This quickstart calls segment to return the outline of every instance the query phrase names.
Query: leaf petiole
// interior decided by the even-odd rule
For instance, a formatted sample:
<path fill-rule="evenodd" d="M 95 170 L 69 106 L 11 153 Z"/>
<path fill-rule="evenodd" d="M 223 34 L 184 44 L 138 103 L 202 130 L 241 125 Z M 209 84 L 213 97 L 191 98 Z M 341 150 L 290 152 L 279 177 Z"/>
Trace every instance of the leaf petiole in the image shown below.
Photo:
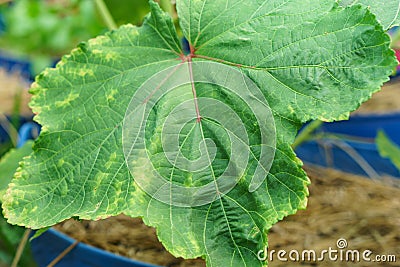
<path fill-rule="evenodd" d="M 106 5 L 103 0 L 95 0 L 96 6 L 97 6 L 101 16 L 109 30 L 116 30 L 118 27 L 110 13 Z"/>

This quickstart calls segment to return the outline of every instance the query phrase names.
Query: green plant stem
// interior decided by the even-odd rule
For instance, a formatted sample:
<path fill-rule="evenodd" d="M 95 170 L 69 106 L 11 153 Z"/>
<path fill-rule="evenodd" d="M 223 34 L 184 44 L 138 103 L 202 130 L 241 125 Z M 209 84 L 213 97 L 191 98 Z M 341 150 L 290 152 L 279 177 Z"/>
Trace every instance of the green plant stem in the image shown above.
<path fill-rule="evenodd" d="M 293 144 L 292 143 L 292 148 L 295 149 L 300 145 L 306 141 L 311 139 L 312 137 L 313 132 L 319 128 L 323 123 L 323 122 L 319 120 L 315 120 L 308 124 L 299 134 L 296 138 Z"/>
<path fill-rule="evenodd" d="M 10 123 L 8 119 L 4 114 L 0 112 L 0 125 L 1 125 L 5 126 L 3 128 L 7 133 L 10 138 L 11 142 L 14 147 L 16 147 L 18 140 L 18 132 L 16 128 Z M 7 128 L 6 124 L 7 122 L 8 126 Z"/>
<path fill-rule="evenodd" d="M 99 10 L 101 16 L 109 30 L 115 30 L 118 28 L 112 16 L 103 0 L 95 0 L 95 2 Z"/>
<path fill-rule="evenodd" d="M 14 102 L 12 114 L 11 119 L 11 123 L 15 129 L 19 129 L 20 123 L 21 105 L 22 98 L 22 94 L 24 89 L 22 87 L 18 87 L 18 91 L 15 96 L 14 98 Z"/>
<path fill-rule="evenodd" d="M 177 14 L 176 14 L 174 6 L 171 1 L 172 0 L 159 0 L 160 7 L 165 11 L 170 14 L 173 19 L 175 20 L 177 18 Z"/>
<path fill-rule="evenodd" d="M 27 242 L 31 231 L 30 229 L 26 229 L 22 238 L 19 244 L 15 255 L 13 261 L 11 265 L 11 267 L 17 267 L 18 265 L 18 263 L 21 257 Z"/>

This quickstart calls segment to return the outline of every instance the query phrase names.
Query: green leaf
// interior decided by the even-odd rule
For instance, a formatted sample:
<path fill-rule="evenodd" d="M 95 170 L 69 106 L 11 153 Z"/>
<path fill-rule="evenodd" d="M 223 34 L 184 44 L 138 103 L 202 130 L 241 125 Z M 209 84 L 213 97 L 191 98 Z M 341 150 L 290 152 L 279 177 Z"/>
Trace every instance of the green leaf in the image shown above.
<path fill-rule="evenodd" d="M 400 147 L 397 145 L 391 140 L 389 138 L 383 131 L 379 131 L 376 139 L 376 143 L 381 157 L 387 158 L 391 160 L 394 165 L 400 170 Z"/>
<path fill-rule="evenodd" d="M 385 29 L 389 29 L 395 26 L 400 26 L 400 0 L 386 0 L 382 1 L 372 0 L 339 0 L 341 6 L 346 6 L 358 4 L 362 4 L 369 7 L 371 11 L 375 14 L 380 22 L 381 22 Z"/>
<path fill-rule="evenodd" d="M 36 231 L 35 232 L 33 236 L 29 238 L 29 241 L 31 241 L 39 237 L 50 229 L 50 227 L 44 227 L 46 228 L 39 229 Z"/>
<path fill-rule="evenodd" d="M 390 38 L 382 32 L 373 15 L 364 8 L 357 6 L 344 9 L 337 7 L 335 2 L 330 0 L 312 1 L 265 1 L 260 5 L 257 0 L 252 1 L 180 1 L 177 6 L 181 21 L 181 26 L 190 42 L 196 49 L 197 54 L 210 58 L 215 58 L 234 65 L 238 65 L 247 70 L 249 76 L 263 89 L 270 106 L 276 113 L 278 122 L 304 122 L 316 119 L 328 121 L 347 119 L 350 111 L 354 110 L 374 92 L 379 90 L 389 73 L 387 66 L 396 64 L 391 52 L 387 48 Z M 284 123 L 282 127 L 282 134 L 292 140 L 293 129 L 284 130 L 289 127 Z M 234 20 L 229 18 L 236 13 Z M 370 73 L 375 73 L 372 80 Z"/>
<path fill-rule="evenodd" d="M 151 13 L 140 28 L 128 25 L 82 44 L 62 59 L 55 69 L 48 69 L 39 76 L 30 91 L 34 94 L 31 105 L 43 129 L 34 147 L 34 153 L 24 161 L 4 198 L 3 210 L 10 223 L 24 225 L 35 229 L 48 226 L 75 216 L 81 219 L 100 219 L 121 213 L 143 217 L 146 224 L 156 227 L 161 242 L 173 255 L 188 258 L 205 257 L 208 266 L 265 266 L 266 262 L 257 259 L 257 253 L 267 245 L 267 232 L 276 221 L 306 207 L 309 180 L 290 146 L 301 124 L 314 118 L 328 121 L 344 119 L 384 83 L 397 63 L 389 47 L 390 39 L 375 18 L 366 8 L 355 6 L 344 9 L 339 7 L 334 0 L 212 1 L 181 1 L 176 2 L 182 30 L 191 45 L 191 53 L 184 56 L 171 18 L 150 0 Z"/>
<path fill-rule="evenodd" d="M 15 149 L 11 150 L 0 159 L 0 203 L 3 196 L 17 169 L 19 165 L 19 162 L 23 160 L 23 158 L 31 154 L 32 150 L 33 141 L 27 141 L 22 147 Z"/>
<path fill-rule="evenodd" d="M 137 88 L 152 75 L 168 67 L 176 65 L 180 45 L 172 25 L 172 21 L 153 3 L 153 15 L 148 17 L 141 29 L 130 25 L 122 27 L 118 30 L 83 43 L 69 55 L 62 58 L 56 69 L 48 69 L 41 74 L 31 89 L 33 96 L 31 104 L 33 111 L 38 115 L 34 118 L 43 126 L 41 133 L 34 146 L 35 153 L 24 161 L 24 165 L 17 174 L 18 178 L 10 184 L 11 192 L 5 195 L 4 210 L 10 222 L 25 225 L 35 229 L 51 225 L 73 216 L 90 219 L 108 217 L 136 207 L 127 205 L 135 199 L 136 189 L 125 163 L 122 147 L 122 122 L 131 97 Z"/>

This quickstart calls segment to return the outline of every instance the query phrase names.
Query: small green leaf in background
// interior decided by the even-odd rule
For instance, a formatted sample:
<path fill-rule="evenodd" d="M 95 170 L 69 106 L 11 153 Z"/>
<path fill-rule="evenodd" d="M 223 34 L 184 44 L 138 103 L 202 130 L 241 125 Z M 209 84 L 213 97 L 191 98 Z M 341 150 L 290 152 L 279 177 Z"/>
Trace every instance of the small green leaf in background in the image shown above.
<path fill-rule="evenodd" d="M 391 140 L 389 138 L 383 131 L 379 131 L 376 139 L 376 143 L 380 154 L 382 157 L 390 159 L 395 166 L 400 170 L 400 147 Z"/>
<path fill-rule="evenodd" d="M 390 38 L 367 7 L 355 6 L 340 8 L 335 0 L 216 0 L 210 1 L 176 0 L 181 31 L 192 46 L 192 54 L 183 54 L 173 21 L 154 1 L 150 1 L 151 13 L 140 27 L 128 25 L 82 44 L 62 59 L 55 69 L 48 69 L 38 76 L 31 90 L 33 96 L 31 106 L 36 114 L 35 118 L 43 127 L 40 137 L 36 140 L 33 154 L 24 160 L 4 197 L 3 210 L 9 222 L 34 228 L 46 227 L 75 216 L 81 219 L 99 219 L 123 213 L 133 217 L 143 217 L 145 223 L 156 228 L 160 240 L 174 256 L 188 258 L 204 257 L 208 266 L 239 267 L 243 266 L 260 267 L 268 264 L 257 257 L 257 252 L 267 247 L 267 231 L 279 220 L 306 207 L 309 180 L 291 146 L 300 126 L 307 121 L 317 119 L 325 121 L 344 120 L 386 82 L 397 62 L 389 46 Z M 142 158 L 138 157 L 137 162 L 150 158 L 156 171 L 133 174 L 128 169 L 123 149 L 123 124 L 130 101 L 145 82 L 166 69 L 190 68 L 197 62 L 217 62 L 251 79 L 258 87 L 272 112 L 276 129 L 276 151 L 271 168 L 260 187 L 254 192 L 249 192 L 249 186 L 261 157 L 261 147 L 265 144 L 250 101 L 245 101 L 236 94 L 215 83 L 206 84 L 198 83 L 176 88 L 159 99 L 150 113 L 149 120 L 143 122 L 146 132 Z M 186 187 L 217 179 L 228 165 L 231 148 L 226 128 L 217 120 L 205 118 L 188 122 L 175 121 L 181 132 L 169 134 L 178 136 L 179 151 L 193 162 L 203 154 L 199 145 L 211 140 L 216 144 L 215 156 L 201 172 L 191 172 L 175 166 L 167 157 L 162 141 L 164 123 L 172 111 L 184 101 L 192 105 L 188 111 L 210 109 L 218 112 L 223 109 L 205 106 L 194 107 L 203 98 L 222 103 L 239 117 L 248 136 L 250 155 L 240 180 L 232 190 L 215 201 L 202 206 L 178 206 L 159 201 L 144 192 L 135 180 L 138 175 L 151 177 L 157 174 L 179 186 Z M 230 76 L 212 72 L 214 80 L 229 80 Z M 139 123 L 127 126 L 139 127 Z M 148 92 L 149 101 L 153 94 Z"/>
<path fill-rule="evenodd" d="M 6 154 L 0 158 L 0 203 L 4 193 L 12 179 L 19 165 L 19 162 L 23 160 L 23 158 L 31 154 L 33 150 L 32 149 L 33 141 L 27 141 L 22 147 L 18 148 L 12 149 Z"/>
<path fill-rule="evenodd" d="M 372 12 L 376 15 L 378 20 L 381 22 L 385 29 L 389 29 L 395 26 L 399 26 L 400 20 L 400 0 L 342 0 L 338 2 L 341 4 L 339 5 L 346 6 L 358 4 L 362 4 L 368 6 Z"/>
<path fill-rule="evenodd" d="M 33 141 L 28 141 L 21 147 L 16 149 L 12 149 L 2 157 L 0 159 L 0 203 L 2 202 L 2 198 L 19 165 L 19 162 L 25 157 L 32 153 L 32 149 Z M 0 265 L 5 264 L 9 267 L 15 255 L 17 247 L 25 231 L 23 227 L 14 226 L 7 223 L 7 222 L 0 211 Z M 25 247 L 22 258 L 20 260 L 20 265 L 25 267 L 36 266 L 31 256 L 29 248 Z"/>
<path fill-rule="evenodd" d="M 28 240 L 31 241 L 39 237 L 46 232 L 52 227 L 50 226 L 48 227 L 42 228 L 35 231 L 33 236 L 30 236 L 32 237 Z"/>

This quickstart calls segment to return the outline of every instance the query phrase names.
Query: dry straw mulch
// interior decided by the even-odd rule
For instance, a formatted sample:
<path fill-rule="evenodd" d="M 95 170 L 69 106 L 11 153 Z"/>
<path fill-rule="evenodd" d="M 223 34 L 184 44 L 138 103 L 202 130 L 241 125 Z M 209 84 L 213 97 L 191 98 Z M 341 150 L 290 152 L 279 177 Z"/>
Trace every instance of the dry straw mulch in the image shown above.
<path fill-rule="evenodd" d="M 400 185 L 400 180 L 388 180 L 384 182 L 373 181 L 365 177 L 361 177 L 326 169 L 306 168 L 312 181 L 308 209 L 304 211 L 299 211 L 296 215 L 287 217 L 272 228 L 269 235 L 269 248 L 277 251 L 282 249 L 288 251 L 295 249 L 300 251 L 313 249 L 318 253 L 325 249 L 336 249 L 336 241 L 340 238 L 345 238 L 348 243 L 348 249 L 363 251 L 367 249 L 373 251 L 373 255 L 384 254 L 392 254 L 397 256 L 397 263 L 370 263 L 362 262 L 354 263 L 326 261 L 322 262 L 286 262 L 272 261 L 269 266 L 357 266 L 400 266 L 400 189 L 392 185 Z M 122 216 L 118 216 L 106 220 L 95 222 L 78 222 L 70 220 L 56 227 L 79 240 L 116 253 L 140 260 L 166 266 L 205 266 L 203 261 L 183 261 L 176 259 L 163 249 L 161 245 L 157 240 L 154 229 L 146 227 L 139 219 L 133 219 Z"/>
<path fill-rule="evenodd" d="M 360 108 L 355 111 L 354 114 L 383 114 L 387 113 L 396 112 L 396 113 L 400 112 L 400 78 L 395 78 L 394 80 L 387 83 L 382 87 L 382 90 L 374 94 L 372 98 L 363 104 L 362 104 Z"/>
<path fill-rule="evenodd" d="M 372 250 L 375 256 L 380 254 L 397 256 L 397 263 L 372 263 L 360 262 L 356 263 L 333 261 L 310 263 L 288 263 L 273 261 L 269 266 L 358 266 L 400 266 L 400 188 L 399 190 L 400 180 L 393 180 L 389 178 L 382 181 L 375 181 L 362 177 L 327 169 L 317 168 L 305 168 L 312 182 L 307 210 L 299 211 L 296 215 L 288 217 L 274 226 L 269 234 L 269 243 L 270 249 L 278 250 L 282 249 L 289 252 L 292 248 L 300 251 L 312 249 L 319 252 L 330 247 L 337 250 L 336 243 L 338 239 L 343 238 L 347 240 L 349 250 Z"/>
<path fill-rule="evenodd" d="M 0 68 L 0 113 L 9 115 L 13 113 L 15 102 L 19 103 L 21 111 L 19 115 L 27 116 L 31 116 L 32 112 L 28 106 L 28 101 L 29 103 L 31 97 L 28 92 L 29 84 L 25 79 L 24 80 L 18 72 L 10 73 L 5 71 L 4 69 Z"/>
<path fill-rule="evenodd" d="M 75 238 L 91 245 L 128 257 L 141 261 L 163 266 L 180 267 L 201 267 L 206 266 L 202 260 L 189 260 L 177 259 L 164 249 L 162 245 L 158 240 L 156 234 L 155 229 L 145 226 L 141 219 L 135 218 L 135 219 L 122 215 L 99 221 L 84 221 L 80 222 L 73 220 L 69 220 L 57 226 L 57 229 Z"/>

